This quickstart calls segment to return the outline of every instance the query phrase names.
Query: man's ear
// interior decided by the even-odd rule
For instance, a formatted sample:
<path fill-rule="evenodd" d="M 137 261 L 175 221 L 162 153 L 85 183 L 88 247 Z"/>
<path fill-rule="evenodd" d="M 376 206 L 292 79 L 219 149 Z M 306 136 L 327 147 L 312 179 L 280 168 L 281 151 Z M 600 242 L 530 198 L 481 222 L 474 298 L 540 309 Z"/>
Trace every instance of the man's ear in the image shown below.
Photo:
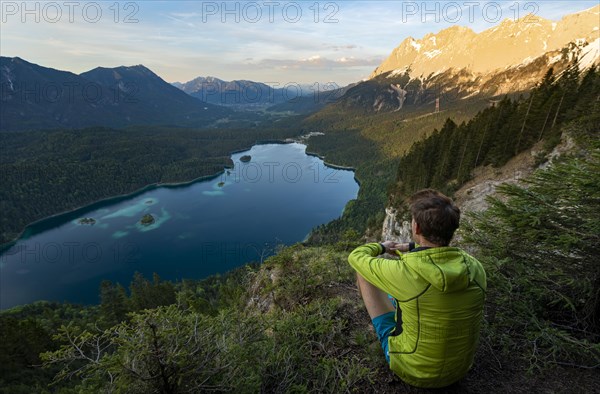
<path fill-rule="evenodd" d="M 416 235 L 420 235 L 422 234 L 419 224 L 416 222 L 414 222 L 414 231 Z"/>

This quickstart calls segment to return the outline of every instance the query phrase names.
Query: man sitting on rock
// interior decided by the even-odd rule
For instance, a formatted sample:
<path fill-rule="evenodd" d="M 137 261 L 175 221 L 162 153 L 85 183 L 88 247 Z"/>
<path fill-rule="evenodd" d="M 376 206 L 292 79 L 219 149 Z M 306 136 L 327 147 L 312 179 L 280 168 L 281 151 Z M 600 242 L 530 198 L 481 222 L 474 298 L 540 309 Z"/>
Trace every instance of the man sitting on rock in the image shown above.
<path fill-rule="evenodd" d="M 357 272 L 358 287 L 391 369 L 404 381 L 414 386 L 431 388 L 447 386 L 463 378 L 472 365 L 478 341 L 486 288 L 486 274 L 480 262 L 459 248 L 448 246 L 459 224 L 460 211 L 448 197 L 435 190 L 427 189 L 416 193 L 409 200 L 412 217 L 412 232 L 414 243 L 398 243 L 390 241 L 366 244 L 354 250 L 348 258 L 350 264 Z M 398 260 L 376 257 L 385 253 L 394 253 L 401 256 Z M 394 298 L 393 304 L 387 294 Z"/>

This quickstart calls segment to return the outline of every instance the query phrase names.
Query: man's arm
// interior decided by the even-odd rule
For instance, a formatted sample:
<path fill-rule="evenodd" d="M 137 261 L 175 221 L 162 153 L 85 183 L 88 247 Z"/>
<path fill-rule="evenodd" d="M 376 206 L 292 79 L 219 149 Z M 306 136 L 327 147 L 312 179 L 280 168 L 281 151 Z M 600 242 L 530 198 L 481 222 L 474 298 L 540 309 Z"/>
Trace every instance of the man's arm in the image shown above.
<path fill-rule="evenodd" d="M 412 243 L 414 248 L 414 244 L 413 242 L 409 243 L 399 243 L 392 241 L 386 241 L 382 243 L 379 244 L 381 245 L 383 249 L 383 253 L 396 254 L 397 251 L 402 252 L 406 252 L 410 250 L 411 249 L 411 245 Z"/>
<path fill-rule="evenodd" d="M 405 269 L 403 260 L 393 260 L 376 257 L 384 252 L 393 253 L 397 250 L 402 251 L 408 250 L 408 244 L 401 244 L 387 241 L 383 243 L 372 243 L 361 246 L 357 248 L 349 255 L 348 260 L 350 264 L 357 272 L 360 275 L 370 283 L 384 291 L 395 296 L 400 293 L 402 284 L 405 280 L 403 273 Z"/>

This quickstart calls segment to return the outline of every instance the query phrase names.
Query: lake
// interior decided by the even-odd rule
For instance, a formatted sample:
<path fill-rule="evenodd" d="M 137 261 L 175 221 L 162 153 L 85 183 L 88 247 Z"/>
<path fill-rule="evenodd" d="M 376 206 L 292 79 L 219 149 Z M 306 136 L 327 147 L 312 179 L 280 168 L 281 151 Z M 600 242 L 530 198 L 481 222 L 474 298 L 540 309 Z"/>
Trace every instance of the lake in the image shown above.
<path fill-rule="evenodd" d="M 249 262 L 260 262 L 273 253 L 277 245 L 303 241 L 314 227 L 340 217 L 347 202 L 357 196 L 359 187 L 352 171 L 328 167 L 321 159 L 305 154 L 306 146 L 300 143 L 255 145 L 250 150 L 233 154 L 234 167 L 215 177 L 183 185 L 154 187 L 132 195 L 119 197 L 94 204 L 76 211 L 53 217 L 29 226 L 18 241 L 0 255 L 0 308 L 4 309 L 38 300 L 63 301 L 88 304 L 99 303 L 99 284 L 106 279 L 128 286 L 136 270 L 150 278 L 155 271 L 161 278 L 171 280 L 200 279 L 216 273 L 222 273 Z M 154 223 L 143 225 L 140 220 L 149 213 Z M 80 224 L 80 218 L 93 218 L 94 224 Z M 239 159 L 247 154 L 252 158 L 244 163 Z"/>

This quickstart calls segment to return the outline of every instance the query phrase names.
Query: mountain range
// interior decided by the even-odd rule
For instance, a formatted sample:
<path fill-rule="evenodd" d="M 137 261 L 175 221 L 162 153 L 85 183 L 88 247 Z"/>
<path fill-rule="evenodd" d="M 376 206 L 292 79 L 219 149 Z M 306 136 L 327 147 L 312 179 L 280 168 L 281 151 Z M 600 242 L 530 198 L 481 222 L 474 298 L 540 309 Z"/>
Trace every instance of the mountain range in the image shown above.
<path fill-rule="evenodd" d="M 313 112 L 321 108 L 326 104 L 332 101 L 333 97 L 340 97 L 345 90 L 333 82 L 327 83 L 303 84 L 290 82 L 281 86 L 277 85 L 270 86 L 264 83 L 246 80 L 225 81 L 214 77 L 207 77 L 199 77 L 184 83 L 176 82 L 172 85 L 195 97 L 212 104 L 228 106 L 236 109 L 257 110 L 267 110 L 273 112 L 287 112 L 304 113 Z"/>
<path fill-rule="evenodd" d="M 205 126 L 229 116 L 232 111 L 224 107 L 206 103 L 183 92 L 165 81 L 147 68 L 141 65 L 128 67 L 104 68 L 99 67 L 79 75 L 34 64 L 17 57 L 12 58 L 0 57 L 0 96 L 1 110 L 0 130 L 21 130 L 43 128 L 75 128 L 93 126 L 102 126 L 121 127 L 131 125 L 174 125 Z"/>
<path fill-rule="evenodd" d="M 252 107 L 261 107 L 273 105 L 281 103 L 298 96 L 302 96 L 302 88 L 297 94 L 296 89 L 288 91 L 285 89 L 273 87 L 263 83 L 244 80 L 225 81 L 214 77 L 198 77 L 190 81 L 183 83 L 176 82 L 172 84 L 192 96 L 212 104 L 229 106 Z"/>
<path fill-rule="evenodd" d="M 476 74 L 487 73 L 528 62 L 548 52 L 562 49 L 570 43 L 581 45 L 585 43 L 599 47 L 600 5 L 581 12 L 564 16 L 559 22 L 553 22 L 534 15 L 529 15 L 517 20 L 506 19 L 496 26 L 477 34 L 468 27 L 454 26 L 441 31 L 437 34 L 429 33 L 421 39 L 407 38 L 396 48 L 384 62 L 373 71 L 371 78 L 395 70 L 410 70 L 412 76 L 419 77 L 442 72 L 449 69 L 467 69 Z"/>
<path fill-rule="evenodd" d="M 349 110 L 367 113 L 424 111 L 430 113 L 461 105 L 459 101 L 467 99 L 481 107 L 497 100 L 507 94 L 517 95 L 528 91 L 538 83 L 551 68 L 558 77 L 576 60 L 580 73 L 600 62 L 600 5 L 579 13 L 566 16 L 556 23 L 538 17 L 528 16 L 515 21 L 507 19 L 495 27 L 477 34 L 467 27 L 456 26 L 443 30 L 436 34 L 430 33 L 418 41 L 411 37 L 404 40 L 373 72 L 369 78 L 351 89 L 328 111 L 333 114 Z"/>
<path fill-rule="evenodd" d="M 199 77 L 188 82 L 169 84 L 143 65 L 111 68 L 98 68 L 79 74 L 47 68 L 18 58 L 0 57 L 0 130 L 22 130 L 46 128 L 76 128 L 94 126 L 124 127 L 130 125 L 170 125 L 200 127 L 237 124 L 231 121 L 240 121 L 255 125 L 269 114 L 308 114 L 320 111 L 326 117 L 345 119 L 348 114 L 361 115 L 396 112 L 403 118 L 405 113 L 431 113 L 463 105 L 475 105 L 480 108 L 507 94 L 525 93 L 537 84 L 551 68 L 558 77 L 576 60 L 581 72 L 600 61 L 600 5 L 554 22 L 530 15 L 515 21 L 505 20 L 495 27 L 477 34 L 467 27 L 455 26 L 419 39 L 407 38 L 374 70 L 369 79 L 342 88 L 317 91 L 315 87 L 292 84 L 282 87 L 272 87 L 263 83 L 244 80 L 225 81 L 214 77 Z M 267 110 L 263 112 L 234 111 L 238 109 Z M 466 99 L 471 99 L 468 104 L 461 103 Z"/>

